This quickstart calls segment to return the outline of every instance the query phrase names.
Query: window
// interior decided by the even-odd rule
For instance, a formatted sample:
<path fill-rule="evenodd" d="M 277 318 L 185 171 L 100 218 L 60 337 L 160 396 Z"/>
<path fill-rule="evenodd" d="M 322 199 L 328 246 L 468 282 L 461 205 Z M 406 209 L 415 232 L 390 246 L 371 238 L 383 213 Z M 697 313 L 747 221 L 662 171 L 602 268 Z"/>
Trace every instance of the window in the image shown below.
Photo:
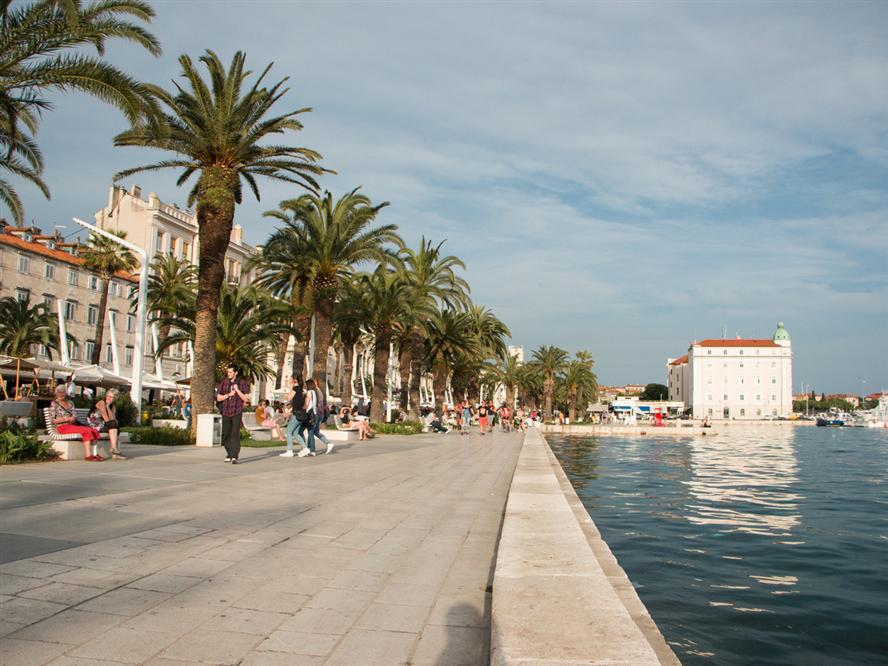
<path fill-rule="evenodd" d="M 772 394 L 771 396 L 771 400 L 772 402 L 776 402 L 777 398 L 776 394 Z M 776 409 L 775 412 L 776 414 Z"/>
<path fill-rule="evenodd" d="M 178 257 L 179 245 L 180 239 L 174 236 L 170 236 L 170 254 L 174 255 L 174 256 Z"/>
<path fill-rule="evenodd" d="M 69 269 L 68 284 L 72 286 L 77 286 L 79 278 L 78 272 L 74 269 Z"/>
<path fill-rule="evenodd" d="M 739 400 L 742 401 L 744 401 L 745 397 L 744 393 L 739 395 Z"/>
<path fill-rule="evenodd" d="M 124 362 L 125 366 L 130 367 L 133 365 L 133 360 L 134 348 L 128 345 L 125 349 L 125 357 Z"/>
<path fill-rule="evenodd" d="M 742 376 L 740 379 L 740 384 L 744 384 L 745 382 L 744 378 Z"/>
<path fill-rule="evenodd" d="M 773 368 L 776 367 L 776 361 L 772 361 L 771 367 Z"/>
<path fill-rule="evenodd" d="M 744 365 L 743 361 L 740 361 L 739 363 L 739 367 L 744 367 Z"/>
<path fill-rule="evenodd" d="M 708 401 L 712 401 L 713 399 L 713 394 L 707 394 L 707 399 Z"/>
<path fill-rule="evenodd" d="M 190 260 L 191 244 L 187 242 L 183 242 L 182 247 L 182 253 L 184 258 Z"/>
<path fill-rule="evenodd" d="M 707 354 L 710 355 L 712 355 L 712 350 L 707 350 Z"/>
<path fill-rule="evenodd" d="M 30 300 L 30 291 L 27 289 L 18 288 L 15 290 L 16 296 L 16 300 L 20 302 L 28 303 Z"/>
<path fill-rule="evenodd" d="M 742 408 L 740 410 L 740 416 L 745 416 L 745 410 L 746 409 Z"/>
<path fill-rule="evenodd" d="M 87 341 L 85 344 L 85 360 L 89 361 L 91 362 L 94 354 L 95 346 L 94 341 Z"/>
<path fill-rule="evenodd" d="M 723 400 L 726 401 L 728 400 L 728 394 L 724 394 L 723 396 Z"/>
<path fill-rule="evenodd" d="M 68 344 L 68 352 L 70 360 L 79 360 L 80 356 L 79 344 L 69 339 Z"/>
<path fill-rule="evenodd" d="M 156 231 L 155 244 L 155 253 L 162 253 L 164 246 L 164 232 L 160 230 Z"/>
<path fill-rule="evenodd" d="M 756 394 L 756 398 L 755 398 L 757 402 L 760 402 L 761 400 L 761 394 Z"/>
<path fill-rule="evenodd" d="M 64 306 L 64 318 L 69 321 L 76 321 L 76 303 L 72 301 L 67 301 L 66 299 Z"/>
<path fill-rule="evenodd" d="M 728 350 L 726 349 L 723 350 L 723 355 L 727 356 L 728 354 Z"/>
<path fill-rule="evenodd" d="M 109 289 L 111 295 L 116 297 L 120 297 L 121 293 L 121 285 L 117 282 L 112 280 L 110 283 L 110 291 Z"/>
<path fill-rule="evenodd" d="M 106 363 L 113 363 L 113 354 L 112 347 L 110 343 L 106 343 L 105 348 L 105 359 Z"/>
<path fill-rule="evenodd" d="M 44 278 L 47 280 L 53 280 L 55 273 L 55 265 L 50 262 L 46 262 L 44 270 Z"/>
<path fill-rule="evenodd" d="M 713 410 L 714 409 L 710 408 L 708 410 L 708 416 L 713 416 Z"/>
<path fill-rule="evenodd" d="M 49 358 L 49 351 L 47 347 L 43 344 L 39 344 L 37 348 L 37 355 L 42 358 Z"/>
<path fill-rule="evenodd" d="M 43 302 L 47 309 L 47 311 L 51 313 L 52 311 L 54 299 L 53 295 L 49 294 L 43 294 Z"/>
<path fill-rule="evenodd" d="M 95 325 L 98 320 L 98 307 L 94 305 L 88 305 L 87 324 L 91 325 Z"/>
<path fill-rule="evenodd" d="M 98 291 L 99 287 L 99 278 L 95 275 L 90 275 L 88 278 L 88 288 L 94 291 Z"/>
<path fill-rule="evenodd" d="M 739 354 L 742 355 L 744 355 L 744 351 L 742 348 L 740 351 L 739 349 Z"/>
<path fill-rule="evenodd" d="M 126 323 L 126 328 L 127 332 L 133 332 L 135 327 L 135 317 L 128 313 Z"/>
<path fill-rule="evenodd" d="M 761 416 L 762 412 L 761 413 L 761 409 L 757 409 L 756 412 L 756 416 Z"/>
<path fill-rule="evenodd" d="M 29 266 L 30 262 L 28 257 L 24 255 L 19 255 L 18 262 L 18 271 L 25 274 L 29 273 Z"/>
<path fill-rule="evenodd" d="M 777 382 L 776 383 L 776 378 L 772 378 L 772 384 L 776 384 Z"/>
<path fill-rule="evenodd" d="M 710 384 L 712 383 L 712 379 L 710 376 L 707 380 L 707 383 Z"/>

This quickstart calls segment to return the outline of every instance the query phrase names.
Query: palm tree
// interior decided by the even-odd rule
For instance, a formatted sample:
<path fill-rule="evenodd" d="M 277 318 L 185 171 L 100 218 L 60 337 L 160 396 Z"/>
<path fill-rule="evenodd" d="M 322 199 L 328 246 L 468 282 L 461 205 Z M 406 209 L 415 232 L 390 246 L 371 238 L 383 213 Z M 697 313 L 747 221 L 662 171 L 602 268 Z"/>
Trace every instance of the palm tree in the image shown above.
<path fill-rule="evenodd" d="M 597 381 L 593 372 L 591 359 L 580 358 L 580 354 L 576 354 L 578 358 L 569 362 L 564 370 L 563 380 L 568 408 L 568 416 L 571 421 L 576 421 L 577 407 L 582 408 L 585 414 L 584 395 L 597 388 Z"/>
<path fill-rule="evenodd" d="M 413 308 L 405 327 L 406 338 L 403 345 L 402 388 L 402 407 L 407 409 L 408 418 L 414 419 L 418 417 L 420 404 L 420 383 L 422 375 L 422 364 L 426 354 L 425 324 L 439 307 L 454 307 L 467 305 L 470 288 L 467 282 L 455 272 L 459 269 L 465 270 L 465 264 L 455 256 L 442 254 L 443 241 L 436 245 L 422 237 L 418 250 L 403 247 L 400 254 L 403 264 L 402 272 L 410 290 L 410 298 Z"/>
<path fill-rule="evenodd" d="M 186 259 L 178 259 L 171 253 L 157 254 L 151 262 L 147 290 L 146 306 L 154 321 L 158 321 L 165 316 L 172 316 L 182 310 L 191 312 L 195 309 L 197 290 L 197 268 Z M 170 327 L 165 325 L 160 327 L 159 336 L 163 339 L 169 336 Z M 131 295 L 132 308 L 136 308 L 137 298 L 137 290 L 133 289 Z"/>
<path fill-rule="evenodd" d="M 506 338 L 511 336 L 508 327 L 494 315 L 492 311 L 483 306 L 472 304 L 467 311 L 469 318 L 469 324 L 472 334 L 476 338 L 482 354 L 485 358 L 492 358 L 498 360 L 502 360 L 508 355 L 507 351 Z"/>
<path fill-rule="evenodd" d="M 154 148 L 174 153 L 171 158 L 149 165 L 126 170 L 117 174 L 116 181 L 138 172 L 174 168 L 183 169 L 177 184 L 186 183 L 194 174 L 198 177 L 188 196 L 188 206 L 196 205 L 199 243 L 198 282 L 194 344 L 193 404 L 195 415 L 213 411 L 216 321 L 225 269 L 224 260 L 232 229 L 236 205 L 241 202 L 244 182 L 259 199 L 256 177 L 261 176 L 292 183 L 314 191 L 318 187 L 314 177 L 327 171 L 317 163 L 322 157 L 311 149 L 281 145 L 259 145 L 272 135 L 303 129 L 297 116 L 311 109 L 301 109 L 270 117 L 271 107 L 288 91 L 283 86 L 286 79 L 268 87 L 262 84 L 272 65 L 267 66 L 249 89 L 244 85 L 251 72 L 244 69 L 245 55 L 241 51 L 235 54 L 227 71 L 215 52 L 207 51 L 200 59 L 207 71 L 209 82 L 204 80 L 189 56 L 178 58 L 186 84 L 171 92 L 150 85 L 152 92 L 166 110 L 163 123 L 132 127 L 115 138 L 116 145 Z"/>
<path fill-rule="evenodd" d="M 506 395 L 506 401 L 510 408 L 514 407 L 517 389 L 521 381 L 521 370 L 522 366 L 517 357 L 509 354 L 505 359 L 500 360 L 499 364 L 493 367 L 492 372 L 492 376 L 497 384 L 501 384 L 505 387 Z"/>
<path fill-rule="evenodd" d="M 543 376 L 544 402 L 544 417 L 552 417 L 552 402 L 555 379 L 555 375 L 563 370 L 567 361 L 567 351 L 554 346 L 542 346 L 533 352 L 533 362 Z"/>
<path fill-rule="evenodd" d="M 374 372 L 371 399 L 371 421 L 382 421 L 385 413 L 383 407 L 387 386 L 390 355 L 390 344 L 395 333 L 399 330 L 411 307 L 408 286 L 400 274 L 381 264 L 374 272 L 359 275 L 357 281 L 362 294 L 360 305 L 355 305 L 368 331 L 374 338 Z"/>
<path fill-rule="evenodd" d="M 584 376 L 585 381 L 578 384 L 577 399 L 577 405 L 582 409 L 585 417 L 588 401 L 597 399 L 598 395 L 597 374 L 591 371 L 594 366 L 594 361 L 590 352 L 582 350 L 575 354 L 576 362 L 584 364 L 587 367 Z"/>
<path fill-rule="evenodd" d="M 33 345 L 44 345 L 50 355 L 60 348 L 59 334 L 49 305 L 41 301 L 32 307 L 29 300 L 21 301 L 13 297 L 0 298 L 0 353 L 20 360 L 29 356 Z M 17 363 L 15 390 L 15 396 L 18 397 L 19 373 Z"/>
<path fill-rule="evenodd" d="M 343 370 L 344 378 L 344 385 L 340 398 L 342 405 L 351 407 L 353 388 L 352 381 L 355 347 L 364 332 L 364 307 L 363 294 L 359 283 L 353 282 L 346 282 L 341 285 L 336 307 L 333 314 L 333 326 L 335 334 L 342 346 L 345 359 Z"/>
<path fill-rule="evenodd" d="M 426 356 L 423 371 L 433 371 L 433 387 L 436 396 L 440 396 L 442 402 L 454 367 L 456 367 L 460 358 L 464 355 L 470 356 L 476 351 L 475 346 L 477 342 L 472 335 L 469 323 L 469 316 L 465 313 L 445 308 L 429 319 L 426 325 L 427 341 Z M 440 403 L 436 398 L 436 408 Z"/>
<path fill-rule="evenodd" d="M 228 364 L 233 363 L 239 367 L 239 374 L 250 382 L 265 378 L 274 373 L 267 360 L 274 352 L 275 346 L 282 333 L 292 334 L 290 314 L 285 303 L 273 298 L 267 291 L 251 287 L 231 287 L 224 285 L 222 291 L 216 324 L 215 348 L 216 364 L 214 379 L 221 378 Z M 155 353 L 159 355 L 170 347 L 183 342 L 193 342 L 196 334 L 195 311 L 193 307 L 189 310 L 183 307 L 177 314 L 163 316 L 159 322 L 174 332 L 161 340 Z"/>
<path fill-rule="evenodd" d="M 119 272 L 131 273 L 139 265 L 136 257 L 127 249 L 110 239 L 96 234 L 91 234 L 87 248 L 81 251 L 81 256 L 84 260 L 84 267 L 89 270 L 98 274 L 101 280 L 101 293 L 96 326 L 95 341 L 91 363 L 100 364 L 103 339 L 105 318 L 111 279 Z M 117 231 L 112 233 L 122 239 L 126 237 L 126 231 Z"/>
<path fill-rule="evenodd" d="M 39 113 L 52 107 L 45 96 L 48 91 L 78 91 L 87 93 L 121 109 L 132 123 L 141 122 L 145 115 L 154 116 L 158 109 L 145 86 L 102 59 L 107 39 L 119 38 L 138 44 L 154 55 L 160 55 L 159 41 L 139 24 L 130 22 L 132 18 L 148 24 L 155 12 L 144 0 L 97 0 L 86 5 L 80 0 L 39 0 L 12 8 L 13 0 L 0 0 L 0 150 L 0 168 L 32 182 L 48 197 L 48 190 L 40 178 L 43 166 L 39 151 L 31 137 L 37 132 Z M 0 180 L 0 200 L 10 209 L 18 224 L 24 219 L 21 201 L 10 183 Z M 98 56 L 92 56 L 81 51 L 84 46 L 94 46 Z"/>
<path fill-rule="evenodd" d="M 395 225 L 371 226 L 381 209 L 389 205 L 387 201 L 374 207 L 369 198 L 355 189 L 341 197 L 334 203 L 332 194 L 326 191 L 322 197 L 309 194 L 281 202 L 278 210 L 265 212 L 265 216 L 282 221 L 286 225 L 278 233 L 287 245 L 299 248 L 300 254 L 298 260 L 305 272 L 305 286 L 309 291 L 314 318 L 314 355 L 312 375 L 321 387 L 326 378 L 328 352 L 332 335 L 332 319 L 336 296 L 341 282 L 351 276 L 356 266 L 366 262 L 383 263 L 394 259 L 394 253 L 385 247 L 388 243 L 402 244 Z"/>

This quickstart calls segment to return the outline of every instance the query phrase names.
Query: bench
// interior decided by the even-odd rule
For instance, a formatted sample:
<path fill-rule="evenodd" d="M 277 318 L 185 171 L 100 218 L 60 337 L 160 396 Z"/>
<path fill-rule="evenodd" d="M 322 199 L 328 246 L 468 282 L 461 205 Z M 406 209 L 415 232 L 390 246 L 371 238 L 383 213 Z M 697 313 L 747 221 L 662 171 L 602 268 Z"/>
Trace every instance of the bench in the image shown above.
<path fill-rule="evenodd" d="M 356 427 L 351 427 L 344 425 L 339 414 L 334 414 L 335 430 L 329 429 L 325 430 L 325 435 L 330 439 L 334 439 L 343 441 L 360 440 L 360 434 Z"/>
<path fill-rule="evenodd" d="M 260 441 L 270 441 L 272 438 L 272 428 L 262 426 L 256 422 L 255 412 L 245 411 L 242 415 L 242 425 L 249 433 L 251 438 Z"/>
<path fill-rule="evenodd" d="M 50 408 L 43 408 L 47 434 L 54 450 L 59 453 L 59 457 L 63 460 L 84 460 L 84 452 L 82 440 L 80 434 L 69 434 L 65 435 L 58 433 L 55 425 L 50 422 Z M 101 433 L 100 440 L 93 443 L 96 447 L 98 454 L 106 458 L 111 458 L 110 449 L 109 434 Z M 85 422 L 90 410 L 86 408 L 75 408 L 75 415 L 79 421 Z"/>

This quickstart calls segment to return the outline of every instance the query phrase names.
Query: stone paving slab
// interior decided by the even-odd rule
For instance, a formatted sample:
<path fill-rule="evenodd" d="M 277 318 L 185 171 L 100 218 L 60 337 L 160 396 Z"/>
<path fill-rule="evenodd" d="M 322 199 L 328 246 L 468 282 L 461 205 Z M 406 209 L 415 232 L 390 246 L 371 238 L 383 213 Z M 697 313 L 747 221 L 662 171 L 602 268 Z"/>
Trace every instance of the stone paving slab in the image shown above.
<path fill-rule="evenodd" d="M 498 433 L 491 437 L 447 435 L 389 436 L 337 446 L 334 455 L 291 459 L 277 457 L 280 449 L 244 449 L 240 466 L 225 465 L 218 449 L 127 446 L 130 460 L 99 463 L 73 462 L 0 467 L 0 647 L 2 665 L 171 664 L 398 664 L 428 665 L 489 663 L 490 594 L 498 535 L 523 435 Z"/>

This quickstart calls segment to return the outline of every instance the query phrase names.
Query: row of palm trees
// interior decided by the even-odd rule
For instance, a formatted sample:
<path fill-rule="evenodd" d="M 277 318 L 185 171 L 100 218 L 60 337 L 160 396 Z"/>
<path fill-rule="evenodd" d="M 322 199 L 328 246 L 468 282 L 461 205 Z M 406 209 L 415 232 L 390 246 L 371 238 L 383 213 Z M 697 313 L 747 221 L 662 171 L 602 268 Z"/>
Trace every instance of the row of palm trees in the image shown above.
<path fill-rule="evenodd" d="M 47 91 L 79 89 L 123 110 L 132 127 L 114 137 L 115 145 L 142 147 L 167 153 L 167 159 L 118 172 L 115 182 L 142 171 L 180 169 L 179 186 L 193 180 L 187 203 L 196 210 L 199 248 L 198 269 L 172 265 L 173 258 L 156 259 L 152 277 L 151 308 L 162 330 L 160 350 L 187 339 L 193 343 L 192 401 L 195 413 L 211 413 L 218 364 L 235 358 L 259 375 L 268 370 L 266 350 L 281 358 L 291 336 L 296 340 L 295 368 L 301 369 L 310 337 L 315 343 L 313 374 L 324 375 L 329 345 L 336 343 L 346 350 L 364 335 L 372 339 L 374 349 L 373 418 L 380 419 L 390 350 L 397 349 L 404 407 L 418 409 L 420 377 L 430 371 L 440 396 L 446 387 L 465 392 L 478 388 L 492 366 L 509 363 L 505 345 L 508 328 L 487 309 L 470 303 L 468 285 L 457 274 L 463 263 L 424 238 L 416 250 L 406 248 L 392 225 L 372 226 L 384 203 L 376 205 L 356 189 L 335 201 L 329 191 L 321 194 L 317 178 L 332 171 L 321 164 L 322 156 L 315 150 L 270 140 L 302 129 L 301 117 L 310 107 L 281 112 L 272 109 L 287 92 L 286 79 L 268 83 L 269 64 L 251 82 L 244 52 L 237 52 L 227 67 L 209 50 L 195 63 L 187 54 L 179 57 L 182 78 L 172 90 L 136 81 L 102 59 L 106 40 L 116 38 L 132 41 L 158 56 L 160 44 L 139 22 L 148 24 L 155 13 L 142 0 L 38 0 L 13 8 L 11 0 L 0 0 L 0 170 L 31 182 L 49 196 L 41 176 L 44 163 L 35 139 L 40 113 L 48 108 Z M 259 199 L 258 176 L 286 182 L 308 193 L 286 201 L 265 215 L 281 223 L 252 265 L 261 276 L 255 287 L 224 287 L 224 262 L 235 214 L 245 186 Z M 104 301 L 111 275 L 133 268 L 119 248 L 93 237 L 84 258 L 102 276 Z M 0 177 L 0 200 L 19 222 L 23 217 L 21 201 L 10 182 Z M 553 361 L 542 375 L 546 412 L 550 412 L 560 365 Z M 101 351 L 102 328 L 98 328 L 94 355 Z M 83 51 L 88 45 L 96 49 L 94 58 Z"/>

